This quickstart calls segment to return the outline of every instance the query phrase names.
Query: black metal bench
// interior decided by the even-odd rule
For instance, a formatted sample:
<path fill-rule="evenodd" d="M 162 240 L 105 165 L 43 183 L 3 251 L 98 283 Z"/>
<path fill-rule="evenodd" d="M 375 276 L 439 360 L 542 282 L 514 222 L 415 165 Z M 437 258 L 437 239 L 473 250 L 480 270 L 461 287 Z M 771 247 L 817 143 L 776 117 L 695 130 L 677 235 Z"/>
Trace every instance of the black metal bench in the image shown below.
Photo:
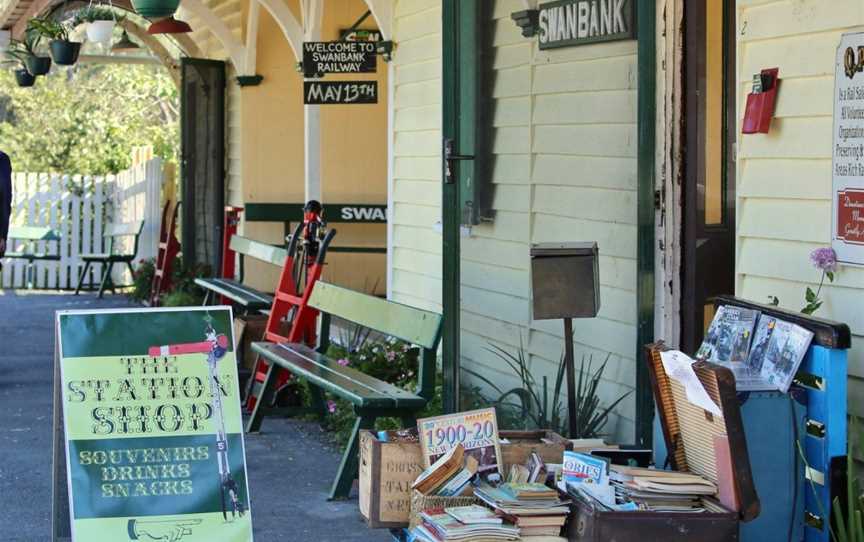
<path fill-rule="evenodd" d="M 224 277 L 222 278 L 196 278 L 195 283 L 206 291 L 204 305 L 210 304 L 214 294 L 223 296 L 242 308 L 246 314 L 269 309 L 273 302 L 273 296 L 243 284 L 242 279 L 238 280 L 232 278 Z M 250 257 L 281 267 L 285 265 L 288 253 L 286 249 L 255 241 L 235 234 L 230 241 L 230 248 L 243 258 Z"/>
<path fill-rule="evenodd" d="M 5 252 L 5 258 L 26 260 L 26 285 L 28 289 L 34 287 L 35 261 L 60 261 L 59 247 L 53 253 L 36 250 L 36 242 L 58 242 L 60 238 L 55 231 L 48 227 L 28 226 L 11 226 L 8 235 L 9 241 L 17 241 L 22 245 L 19 250 Z"/>
<path fill-rule="evenodd" d="M 107 242 L 107 252 L 93 253 L 83 253 L 78 256 L 86 263 L 81 272 L 75 292 L 78 295 L 86 277 L 89 267 L 94 263 L 100 263 L 104 266 L 97 297 L 102 298 L 105 290 L 109 288 L 116 294 L 114 282 L 110 275 L 115 263 L 125 264 L 134 277 L 134 271 L 132 264 L 138 252 L 140 236 L 144 225 L 143 220 L 119 224 L 108 224 L 102 238 Z M 133 237 L 133 247 L 131 251 L 119 252 L 117 246 L 117 239 Z"/>
<path fill-rule="evenodd" d="M 314 408 L 323 414 L 324 409 L 323 392 L 329 392 L 352 403 L 357 417 L 349 443 L 344 453 L 336 479 L 331 487 L 330 498 L 346 498 L 357 475 L 358 464 L 359 430 L 374 428 L 377 417 L 396 417 L 402 420 L 403 426 L 410 427 L 416 425 L 416 413 L 423 409 L 434 393 L 434 379 L 441 326 L 441 315 L 389 301 L 318 281 L 309 299 L 309 306 L 321 312 L 321 327 L 317 348 L 313 349 L 303 344 L 287 343 L 277 344 L 266 342 L 253 343 L 252 349 L 270 364 L 264 383 L 263 399 L 257 403 L 247 424 L 247 431 L 252 432 L 259 430 L 276 383 L 275 367 L 281 367 L 310 383 Z M 400 339 L 422 348 L 418 370 L 418 385 L 413 393 L 372 377 L 352 368 L 339 365 L 337 361 L 325 356 L 330 344 L 329 336 L 331 317 L 336 317 L 375 331 L 383 335 Z"/>

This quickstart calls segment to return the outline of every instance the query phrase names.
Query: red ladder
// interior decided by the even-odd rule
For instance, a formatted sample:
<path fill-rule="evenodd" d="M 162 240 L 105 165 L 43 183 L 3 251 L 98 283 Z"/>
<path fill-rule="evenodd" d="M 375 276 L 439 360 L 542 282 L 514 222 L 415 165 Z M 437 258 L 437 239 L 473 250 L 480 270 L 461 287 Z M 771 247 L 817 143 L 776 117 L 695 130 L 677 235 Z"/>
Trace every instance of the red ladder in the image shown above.
<path fill-rule="evenodd" d="M 236 275 L 236 254 L 230 247 L 230 242 L 232 237 L 237 234 L 239 224 L 241 220 L 240 215 L 245 210 L 241 207 L 227 206 L 225 208 L 223 228 L 223 244 L 221 278 L 226 279 L 234 279 Z M 220 296 L 220 302 L 224 305 L 231 305 L 231 301 L 224 296 Z"/>
<path fill-rule="evenodd" d="M 307 213 L 302 224 L 298 225 L 290 240 L 288 252 L 271 308 L 264 334 L 264 340 L 277 343 L 295 343 L 302 342 L 313 348 L 317 342 L 316 325 L 319 312 L 307 304 L 316 284 L 320 278 L 324 268 L 327 249 L 335 234 L 336 230 L 329 230 L 320 241 L 311 239 L 317 235 L 312 226 L 324 228 L 319 213 Z M 244 408 L 253 413 L 260 400 L 270 363 L 259 357 Z M 305 282 L 301 293 L 294 276 L 295 264 L 305 268 Z M 280 390 L 289 382 L 291 374 L 281 368 L 278 373 L 276 390 Z M 287 335 L 282 335 L 280 328 L 285 321 L 290 322 L 291 326 Z M 298 249 L 303 242 L 304 250 L 298 259 Z M 317 245 L 317 249 L 311 252 L 310 248 L 312 241 Z"/>
<path fill-rule="evenodd" d="M 148 304 L 152 307 L 158 307 L 160 303 L 160 297 L 163 292 L 169 290 L 172 285 L 173 264 L 180 251 L 180 244 L 176 236 L 176 224 L 179 207 L 175 201 L 168 200 L 164 206 L 161 220 L 159 244 L 155 267 Z"/>

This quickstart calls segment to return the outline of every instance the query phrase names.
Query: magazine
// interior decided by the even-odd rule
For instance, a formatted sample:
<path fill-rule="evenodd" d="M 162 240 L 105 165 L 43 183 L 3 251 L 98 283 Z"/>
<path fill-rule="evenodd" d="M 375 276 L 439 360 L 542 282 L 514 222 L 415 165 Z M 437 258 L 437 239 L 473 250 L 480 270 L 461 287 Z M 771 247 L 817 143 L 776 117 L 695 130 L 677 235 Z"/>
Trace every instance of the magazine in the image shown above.
<path fill-rule="evenodd" d="M 770 335 L 765 352 L 761 368 L 761 376 L 773 389 L 777 389 L 786 394 L 813 338 L 813 333 L 795 324 L 777 319 L 774 324 L 774 328 Z"/>
<path fill-rule="evenodd" d="M 697 359 L 710 361 L 729 368 L 734 373 L 736 381 L 746 381 L 750 379 L 747 364 L 754 329 L 760 311 L 723 305 L 719 307 L 716 314 L 709 327 L 702 344 L 696 354 Z"/>
<path fill-rule="evenodd" d="M 460 443 L 464 447 L 465 455 L 474 457 L 479 464 L 478 472 L 484 477 L 493 473 L 503 474 L 499 462 L 501 456 L 496 415 L 493 407 L 478 410 L 451 414 L 417 420 L 424 463 L 428 467 Z"/>
<path fill-rule="evenodd" d="M 751 347 L 746 364 L 746 370 L 735 374 L 737 391 L 753 391 L 776 390 L 776 386 L 767 381 L 762 375 L 762 368 L 770 339 L 775 328 L 777 319 L 771 316 L 762 314 L 758 320 Z"/>

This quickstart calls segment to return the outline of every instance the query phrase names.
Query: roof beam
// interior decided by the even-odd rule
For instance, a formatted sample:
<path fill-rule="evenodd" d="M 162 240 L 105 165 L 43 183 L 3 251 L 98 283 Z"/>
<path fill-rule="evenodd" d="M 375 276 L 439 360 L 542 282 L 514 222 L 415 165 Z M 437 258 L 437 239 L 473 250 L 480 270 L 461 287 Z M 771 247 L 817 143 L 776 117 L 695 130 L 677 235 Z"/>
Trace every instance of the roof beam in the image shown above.
<path fill-rule="evenodd" d="M 216 38 L 225 50 L 239 75 L 248 75 L 245 64 L 246 54 L 245 47 L 235 36 L 222 19 L 217 16 L 202 0 L 183 0 L 182 4 L 184 9 L 199 19 Z"/>
<path fill-rule="evenodd" d="M 250 0 L 253 2 L 258 1 L 270 14 L 276 21 L 293 51 L 298 63 L 302 58 L 302 44 L 304 40 L 304 33 L 303 28 L 294 15 L 288 7 L 284 0 Z"/>

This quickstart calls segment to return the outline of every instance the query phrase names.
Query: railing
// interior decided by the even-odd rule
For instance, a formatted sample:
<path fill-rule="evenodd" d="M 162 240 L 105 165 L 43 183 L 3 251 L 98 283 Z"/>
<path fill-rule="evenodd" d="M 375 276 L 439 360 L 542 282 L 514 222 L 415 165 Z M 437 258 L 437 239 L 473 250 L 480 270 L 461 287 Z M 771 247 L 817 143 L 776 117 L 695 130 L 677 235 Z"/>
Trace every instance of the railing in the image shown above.
<path fill-rule="evenodd" d="M 82 265 L 79 254 L 105 251 L 102 235 L 105 224 L 145 220 L 145 225 L 140 241 L 138 259 L 155 257 L 157 248 L 160 219 L 160 196 L 163 174 L 162 160 L 155 158 L 115 175 L 100 177 L 54 174 L 17 173 L 13 175 L 13 200 L 11 224 L 15 226 L 40 226 L 53 228 L 59 235 L 60 241 L 35 242 L 35 251 L 60 256 L 59 261 L 37 261 L 33 283 L 36 288 L 65 289 L 75 288 Z M 0 276 L 0 288 L 23 288 L 26 284 L 26 261 L 5 258 Z M 117 266 L 113 278 L 119 284 L 127 284 L 130 280 L 128 271 Z M 9 251 L 30 250 L 15 239 L 10 239 Z M 102 271 L 101 265 L 91 266 L 91 278 L 97 283 Z"/>

